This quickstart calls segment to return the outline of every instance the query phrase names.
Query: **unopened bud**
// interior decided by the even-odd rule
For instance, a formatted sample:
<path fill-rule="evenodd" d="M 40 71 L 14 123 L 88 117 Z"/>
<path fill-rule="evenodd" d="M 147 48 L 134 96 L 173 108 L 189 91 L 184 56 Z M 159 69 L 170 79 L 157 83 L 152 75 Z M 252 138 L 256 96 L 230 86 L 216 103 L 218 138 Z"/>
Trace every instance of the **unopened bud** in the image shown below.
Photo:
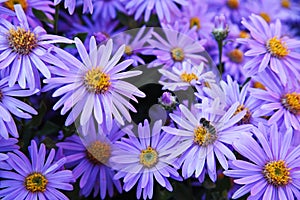
<path fill-rule="evenodd" d="M 228 35 L 229 31 L 229 27 L 227 23 L 226 24 L 226 19 L 224 15 L 222 14 L 219 16 L 215 16 L 214 22 L 215 24 L 215 26 L 212 32 L 212 33 L 217 41 L 222 41 L 226 39 Z"/>

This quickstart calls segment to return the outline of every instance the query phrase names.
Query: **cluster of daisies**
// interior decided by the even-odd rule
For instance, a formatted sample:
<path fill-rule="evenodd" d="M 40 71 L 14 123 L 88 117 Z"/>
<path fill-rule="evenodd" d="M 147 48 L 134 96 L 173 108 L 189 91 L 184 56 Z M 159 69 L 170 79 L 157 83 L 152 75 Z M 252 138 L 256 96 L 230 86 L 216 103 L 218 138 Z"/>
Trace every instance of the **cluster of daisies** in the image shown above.
<path fill-rule="evenodd" d="M 122 193 L 134 190 L 136 199 L 151 199 L 164 190 L 172 192 L 175 185 L 184 184 L 188 187 L 202 187 L 207 180 L 214 183 L 225 176 L 232 182 L 223 198 L 242 199 L 300 199 L 300 66 L 300 40 L 299 36 L 300 4 L 297 0 L 83 0 L 0 0 L 0 198 L 6 200 L 43 200 L 122 198 Z M 43 114 L 41 121 L 49 120 L 47 114 L 64 121 L 53 141 L 50 149 L 40 125 L 33 128 L 31 136 L 24 136 L 23 127 Z M 39 112 L 44 97 L 51 106 L 51 110 Z M 160 108 L 155 111 L 147 109 L 156 104 Z M 211 198 L 205 192 L 200 198 Z M 151 85 L 150 89 L 144 90 L 147 84 Z M 30 137 L 28 146 L 25 137 Z M 75 196 L 72 192 L 79 188 Z"/>

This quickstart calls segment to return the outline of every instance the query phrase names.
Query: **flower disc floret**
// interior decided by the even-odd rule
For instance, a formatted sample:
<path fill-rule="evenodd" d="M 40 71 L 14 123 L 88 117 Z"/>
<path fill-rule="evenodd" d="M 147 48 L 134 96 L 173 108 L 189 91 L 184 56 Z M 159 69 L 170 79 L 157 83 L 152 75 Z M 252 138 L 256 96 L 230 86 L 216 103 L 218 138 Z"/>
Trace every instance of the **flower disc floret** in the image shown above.
<path fill-rule="evenodd" d="M 265 178 L 267 179 L 268 183 L 272 184 L 276 186 L 284 186 L 288 184 L 291 180 L 290 174 L 290 170 L 287 166 L 285 162 L 286 161 L 280 160 L 278 161 L 273 161 L 269 162 L 264 166 L 263 173 Z"/>
<path fill-rule="evenodd" d="M 276 37 L 278 36 L 274 36 L 274 37 L 268 40 L 267 44 L 267 48 L 268 50 L 272 55 L 273 56 L 277 57 L 282 58 L 288 55 L 289 53 L 289 51 L 285 43 L 281 41 L 281 40 Z"/>
<path fill-rule="evenodd" d="M 111 155 L 111 146 L 108 144 L 104 142 L 99 141 L 95 141 L 88 147 L 87 148 L 86 155 L 87 153 L 87 158 L 94 164 L 106 164 L 108 161 Z"/>
<path fill-rule="evenodd" d="M 240 63 L 243 62 L 244 58 L 244 54 L 241 50 L 237 49 L 235 49 L 231 51 L 228 53 L 228 56 L 232 62 L 236 63 Z"/>
<path fill-rule="evenodd" d="M 176 61 L 180 62 L 184 60 L 185 56 L 182 48 L 176 47 L 178 48 L 173 48 L 171 51 L 171 55 L 174 61 Z"/>
<path fill-rule="evenodd" d="M 243 111 L 246 110 L 246 113 L 239 123 L 242 124 L 246 124 L 250 123 L 251 113 L 249 109 L 243 105 L 242 105 L 238 106 L 238 107 L 233 116 L 234 116 Z"/>
<path fill-rule="evenodd" d="M 271 21 L 271 19 L 269 15 L 265 12 L 261 12 L 259 15 L 268 23 L 272 22 Z"/>
<path fill-rule="evenodd" d="M 182 73 L 180 77 L 182 81 L 187 82 L 191 82 L 192 80 L 196 80 L 197 82 L 198 78 L 197 75 L 193 73 L 189 73 L 183 72 L 185 73 Z"/>
<path fill-rule="evenodd" d="M 190 28 L 193 28 L 195 25 L 197 28 L 198 31 L 201 27 L 201 22 L 199 18 L 197 17 L 192 17 L 190 20 Z"/>
<path fill-rule="evenodd" d="M 6 7 L 11 10 L 15 11 L 14 6 L 14 5 L 19 4 L 20 4 L 24 11 L 25 10 L 26 12 L 28 5 L 27 0 L 7 0 L 7 1 L 3 3 L 5 7 Z"/>
<path fill-rule="evenodd" d="M 227 3 L 228 7 L 230 7 L 232 9 L 237 9 L 239 6 L 239 0 L 228 0 Z"/>
<path fill-rule="evenodd" d="M 26 31 L 24 28 L 18 27 L 16 30 L 12 28 L 9 30 L 8 35 L 9 46 L 16 52 L 23 55 L 28 55 L 34 48 L 38 46 L 38 43 L 37 36 L 29 30 Z"/>
<path fill-rule="evenodd" d="M 240 31 L 239 36 L 239 38 L 250 38 L 250 34 L 248 32 L 244 31 Z"/>
<path fill-rule="evenodd" d="M 215 143 L 214 142 L 217 138 L 217 136 L 215 130 L 213 126 L 209 125 L 207 127 L 203 126 L 199 125 L 201 126 L 196 127 L 194 131 L 194 142 L 201 146 L 207 147 L 209 144 Z"/>
<path fill-rule="evenodd" d="M 133 54 L 133 50 L 132 50 L 131 46 L 127 45 L 126 44 L 124 53 L 129 56 Z"/>
<path fill-rule="evenodd" d="M 291 6 L 290 0 L 282 0 L 281 2 L 281 6 L 285 8 L 290 8 Z"/>
<path fill-rule="evenodd" d="M 284 96 L 281 101 L 282 101 L 283 106 L 288 110 L 294 114 L 300 114 L 300 94 L 295 92 L 291 93 L 289 93 Z"/>
<path fill-rule="evenodd" d="M 45 192 L 48 181 L 45 176 L 40 173 L 33 173 L 29 175 L 28 175 L 25 180 L 25 185 L 26 189 L 33 193 L 36 192 Z"/>
<path fill-rule="evenodd" d="M 156 165 L 158 161 L 158 154 L 156 150 L 151 147 L 147 147 L 147 149 L 142 150 L 140 156 L 140 163 L 145 167 L 150 168 Z"/>
<path fill-rule="evenodd" d="M 103 72 L 102 72 L 101 68 L 92 68 L 85 74 L 84 78 L 84 82 L 86 87 L 89 92 L 93 92 L 97 94 L 101 93 L 102 94 L 106 92 L 109 88 L 111 84 L 109 75 Z"/>

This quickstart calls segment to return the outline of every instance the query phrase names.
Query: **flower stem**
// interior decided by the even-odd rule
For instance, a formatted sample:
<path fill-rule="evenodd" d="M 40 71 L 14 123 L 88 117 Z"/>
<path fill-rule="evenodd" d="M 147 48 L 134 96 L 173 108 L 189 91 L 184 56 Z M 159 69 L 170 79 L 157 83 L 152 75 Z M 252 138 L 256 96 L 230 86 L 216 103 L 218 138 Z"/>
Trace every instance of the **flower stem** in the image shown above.
<path fill-rule="evenodd" d="M 222 58 L 223 44 L 223 40 L 219 40 L 217 41 L 218 45 L 219 55 L 219 60 L 218 69 L 221 75 L 222 75 L 223 71 L 222 62 Z"/>

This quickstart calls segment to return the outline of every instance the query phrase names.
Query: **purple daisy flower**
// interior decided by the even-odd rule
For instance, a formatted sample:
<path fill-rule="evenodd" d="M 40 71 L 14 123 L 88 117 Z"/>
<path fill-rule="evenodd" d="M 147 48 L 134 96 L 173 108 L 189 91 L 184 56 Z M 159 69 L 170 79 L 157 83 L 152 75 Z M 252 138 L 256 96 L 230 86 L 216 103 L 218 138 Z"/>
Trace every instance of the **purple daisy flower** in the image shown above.
<path fill-rule="evenodd" d="M 80 137 L 76 135 L 69 137 L 63 142 L 57 143 L 57 146 L 61 148 L 67 160 L 67 166 L 74 167 L 73 172 L 74 176 L 77 180 L 81 175 L 80 184 L 81 192 L 85 197 L 89 196 L 94 188 L 93 196 L 96 197 L 100 193 L 101 200 L 105 198 L 107 193 L 111 198 L 114 193 L 114 185 L 118 192 L 122 193 L 122 187 L 119 180 L 114 180 L 113 177 L 115 173 L 111 168 L 111 164 L 110 160 L 111 154 L 114 148 L 114 143 L 122 137 L 125 133 L 114 123 L 113 129 L 110 131 L 101 126 L 95 127 L 94 123 L 89 123 L 84 128 L 80 127 L 79 133 L 83 136 Z"/>
<path fill-rule="evenodd" d="M 258 15 L 264 19 L 267 23 L 275 22 L 278 18 L 278 14 L 280 13 L 281 8 L 280 1 L 266 0 L 256 0 L 254 1 L 250 1 L 247 6 L 251 14 L 252 13 Z M 245 15 L 244 17 L 246 17 Z"/>
<path fill-rule="evenodd" d="M 10 157 L 5 161 L 13 171 L 0 170 L 1 182 L 0 198 L 9 200 L 12 199 L 24 199 L 67 200 L 68 198 L 61 192 L 58 190 L 73 190 L 73 186 L 69 183 L 74 181 L 74 180 L 71 170 L 61 170 L 61 168 L 64 164 L 67 158 L 63 158 L 54 163 L 55 151 L 53 148 L 46 159 L 46 148 L 44 144 L 41 144 L 39 150 L 36 143 L 36 142 L 32 140 L 31 145 L 28 149 L 30 154 L 31 161 L 20 151 L 16 151 L 13 153 L 6 153 Z"/>
<path fill-rule="evenodd" d="M 249 15 L 250 14 L 248 8 L 247 0 L 216 0 L 210 1 L 212 0 L 207 0 L 208 5 L 209 3 L 209 8 L 215 12 L 222 13 L 229 19 L 233 22 L 236 23 L 240 23 L 240 19 Z"/>
<path fill-rule="evenodd" d="M 87 33 L 86 40 L 85 38 L 84 44 L 87 50 L 89 50 L 89 45 L 90 39 L 93 35 L 95 38 L 98 46 L 99 45 L 103 44 L 106 42 L 114 35 L 115 35 L 122 31 L 125 31 L 125 29 L 117 29 L 117 27 L 119 23 L 118 21 L 100 21 L 91 19 L 86 16 L 82 16 L 82 18 L 83 24 L 79 23 L 73 23 L 73 27 L 72 28 L 71 33 L 73 37 L 77 35 L 79 33 Z"/>
<path fill-rule="evenodd" d="M 167 189 L 167 190 L 172 191 L 172 187 L 167 178 L 170 177 L 180 181 L 181 179 L 177 171 L 176 172 L 177 167 L 174 159 L 169 159 L 168 156 L 176 144 L 177 144 L 178 138 L 168 134 L 161 132 L 162 121 L 160 120 L 155 122 L 151 132 L 150 126 L 147 120 L 144 121 L 144 127 L 141 122 L 138 126 L 138 137 L 132 132 L 128 132 L 128 138 L 122 138 L 121 141 L 115 143 L 116 145 L 116 150 L 112 151 L 111 161 L 114 163 L 113 167 L 118 171 L 115 176 L 115 179 L 123 178 L 124 185 L 123 190 L 128 191 L 137 183 L 137 189 L 136 196 L 139 200 L 143 192 L 143 199 L 152 198 L 153 194 L 154 181 L 156 180 L 159 184 Z"/>
<path fill-rule="evenodd" d="M 148 44 L 148 40 L 152 37 L 153 28 L 148 28 L 144 25 L 143 27 L 120 33 L 113 37 L 114 42 L 121 45 L 125 44 L 124 58 L 127 59 L 131 59 L 134 61 L 132 65 L 136 67 L 140 64 L 145 65 L 145 64 L 144 60 L 138 55 L 146 51 L 150 51 L 151 47 L 146 44 Z"/>
<path fill-rule="evenodd" d="M 181 136 L 180 144 L 176 145 L 176 148 L 172 150 L 170 158 L 180 157 L 178 161 L 181 166 L 182 164 L 182 174 L 184 178 L 189 178 L 194 174 L 196 178 L 199 178 L 204 171 L 206 170 L 211 180 L 215 182 L 217 178 L 215 155 L 219 162 L 224 169 L 228 169 L 228 164 L 227 159 L 232 160 L 236 159 L 233 153 L 227 145 L 231 145 L 234 138 L 239 138 L 243 132 L 246 132 L 253 126 L 249 125 L 245 125 L 235 126 L 244 116 L 246 114 L 246 110 L 242 111 L 235 115 L 234 114 L 238 107 L 239 103 L 237 102 L 230 107 L 227 112 L 221 110 L 223 109 L 218 107 L 220 103 L 216 100 L 211 103 L 206 97 L 198 106 L 197 112 L 192 112 L 185 106 L 183 104 L 179 105 L 180 114 L 169 114 L 170 117 L 176 124 L 178 128 L 164 126 L 162 129 L 171 135 Z"/>
<path fill-rule="evenodd" d="M 208 12 L 208 6 L 206 3 L 197 1 L 194 3 L 190 3 L 186 6 L 183 6 L 182 10 L 182 17 L 178 18 L 175 18 L 175 20 L 181 20 L 183 24 L 189 24 L 189 27 L 192 28 L 195 26 L 199 37 L 202 38 L 210 39 L 211 37 L 211 33 L 213 29 L 214 25 L 213 26 L 212 20 L 215 14 L 211 12 Z"/>
<path fill-rule="evenodd" d="M 208 98 L 212 100 L 218 99 L 223 100 L 219 103 L 224 110 L 228 110 L 234 103 L 239 102 L 237 109 L 234 114 L 235 115 L 241 111 L 246 110 L 246 114 L 237 124 L 253 124 L 257 125 L 259 121 L 266 124 L 266 120 L 260 116 L 253 116 L 253 113 L 258 110 L 261 105 L 265 101 L 257 99 L 250 95 L 249 88 L 250 90 L 250 83 L 246 84 L 240 90 L 240 85 L 229 76 L 227 76 L 227 82 L 221 80 L 219 85 L 217 84 L 209 84 L 209 87 L 205 87 L 201 88 L 197 87 L 197 93 L 194 94 L 200 99 Z"/>
<path fill-rule="evenodd" d="M 179 90 L 187 90 L 189 86 L 194 86 L 204 84 L 214 83 L 216 78 L 215 74 L 211 71 L 205 72 L 205 67 L 203 62 L 198 66 L 194 66 L 189 62 L 184 61 L 182 64 L 182 68 L 178 70 L 175 66 L 170 69 L 159 69 L 158 71 L 163 75 L 160 81 L 158 82 L 164 87 L 161 89 L 166 90 L 176 91 Z"/>
<path fill-rule="evenodd" d="M 276 125 L 273 125 L 270 129 L 261 124 L 259 124 L 258 128 L 253 129 L 253 133 L 257 138 L 258 140 L 253 139 L 253 137 L 246 135 L 235 141 L 233 143 L 234 148 L 243 156 L 248 160 L 236 160 L 232 161 L 231 170 L 224 171 L 224 175 L 235 178 L 234 182 L 243 186 L 234 193 L 232 198 L 236 199 L 250 192 L 248 199 L 258 200 L 259 199 L 300 199 L 299 185 L 300 181 L 299 165 L 300 159 L 300 146 L 295 147 L 291 147 L 291 143 L 293 138 L 293 132 L 291 127 L 286 132 L 282 133 L 279 131 Z M 265 136 L 269 134 L 270 135 L 269 139 Z"/>
<path fill-rule="evenodd" d="M 34 14 L 33 11 L 33 9 L 35 9 L 43 12 L 49 20 L 53 20 L 53 16 L 51 16 L 55 13 L 55 9 L 53 7 L 53 1 L 48 0 L 44 0 L 43 3 L 40 3 L 40 0 L 0 0 L 0 5 L 1 5 L 13 11 L 15 11 L 14 5 L 19 4 L 21 5 L 24 11 L 27 18 L 28 22 L 31 27 L 41 26 L 42 25 L 41 23 Z M 12 19 L 13 20 L 18 22 L 17 16 Z"/>
<path fill-rule="evenodd" d="M 149 67 L 155 66 L 154 67 L 162 65 L 166 68 L 174 66 L 180 69 L 182 62 L 190 60 L 192 64 L 197 65 L 206 60 L 203 55 L 200 54 L 204 52 L 203 44 L 206 42 L 203 40 L 197 40 L 193 39 L 193 35 L 194 30 L 192 29 L 187 32 L 178 32 L 179 30 L 170 29 L 170 26 L 164 26 L 162 30 L 158 30 L 152 33 L 155 39 L 151 39 L 148 41 L 154 50 L 151 53 L 157 57 L 157 59 L 151 63 Z"/>
<path fill-rule="evenodd" d="M 181 15 L 181 11 L 178 7 L 178 5 L 187 5 L 188 2 L 185 0 L 120 0 L 125 3 L 129 15 L 135 14 L 134 15 L 134 19 L 137 20 L 141 17 L 144 12 L 144 21 L 148 22 L 150 18 L 151 13 L 156 12 L 160 21 L 164 20 L 165 18 L 169 23 L 171 20 L 172 15 L 176 15 L 179 16 Z"/>
<path fill-rule="evenodd" d="M 18 137 L 18 131 L 16 125 L 12 116 L 11 113 L 16 116 L 25 119 L 30 119 L 32 118 L 30 114 L 34 114 L 34 115 L 38 114 L 36 110 L 30 106 L 14 97 L 25 97 L 30 96 L 39 91 L 37 90 L 34 91 L 30 90 L 22 90 L 19 85 L 14 85 L 11 87 L 9 87 L 9 77 L 7 77 L 0 80 L 0 128 L 1 132 L 0 135 L 6 139 L 9 137 L 9 134 L 13 136 L 14 137 Z"/>
<path fill-rule="evenodd" d="M 244 57 L 244 53 L 247 49 L 248 48 L 244 45 L 238 45 L 234 43 L 232 44 L 227 44 L 223 47 L 223 51 L 222 62 L 224 62 L 224 70 L 223 77 L 225 77 L 228 75 L 232 76 L 232 77 L 240 83 L 243 83 L 246 79 L 246 72 L 244 68 L 242 67 L 251 59 L 248 57 Z"/>
<path fill-rule="evenodd" d="M 281 0 L 281 1 L 277 3 L 280 3 L 280 7 L 281 7 L 277 16 L 278 16 L 278 18 L 288 22 L 293 21 L 299 21 L 300 19 L 299 13 L 300 9 L 300 5 L 298 1 L 296 0 Z"/>
<path fill-rule="evenodd" d="M 283 122 L 286 128 L 292 127 L 297 130 L 300 130 L 300 92 L 299 81 L 291 79 L 286 85 L 283 85 L 276 76 L 275 74 L 267 70 L 266 72 L 259 75 L 259 82 L 261 82 L 265 88 L 265 89 L 256 88 L 250 89 L 250 92 L 253 97 L 263 101 L 261 105 L 258 110 L 253 113 L 253 116 L 259 117 L 264 116 L 269 116 L 268 123 L 270 125 L 276 123 L 280 126 Z"/>
<path fill-rule="evenodd" d="M 40 88 L 40 76 L 39 71 L 44 77 L 50 78 L 51 74 L 47 66 L 49 63 L 63 68 L 68 69 L 58 58 L 51 54 L 51 49 L 55 47 L 51 44 L 60 42 L 65 43 L 72 43 L 73 41 L 63 37 L 54 35 L 48 35 L 43 28 L 38 26 L 32 30 L 30 29 L 24 12 L 20 4 L 15 5 L 16 15 L 19 20 L 20 24 L 19 26 L 15 26 L 4 19 L 0 19 L 0 69 L 5 72 L 6 75 L 9 75 L 9 87 L 13 86 L 17 81 L 22 88 L 28 87 L 31 89 Z"/>
<path fill-rule="evenodd" d="M 77 0 L 64 0 L 64 5 L 65 9 L 68 9 L 70 15 L 72 15 L 74 13 L 76 5 Z M 92 15 L 93 11 L 93 5 L 92 0 L 83 0 L 83 13 L 87 12 L 88 10 Z M 55 6 L 59 4 L 62 0 L 54 0 L 54 4 Z"/>
<path fill-rule="evenodd" d="M 249 30 L 252 37 L 252 39 L 238 39 L 238 41 L 244 42 L 248 44 L 250 49 L 244 54 L 247 56 L 251 56 L 253 57 L 250 61 L 245 64 L 244 68 L 248 70 L 248 75 L 251 76 L 266 69 L 268 66 L 279 76 L 281 81 L 286 85 L 288 77 L 300 77 L 298 63 L 300 58 L 299 53 L 295 52 L 295 48 L 300 48 L 300 41 L 282 36 L 281 29 L 281 23 L 278 19 L 275 24 L 268 25 L 260 16 L 252 14 L 249 18 L 250 18 L 250 22 L 244 19 L 242 20 L 242 24 Z"/>
<path fill-rule="evenodd" d="M 117 15 L 117 12 L 121 12 L 125 13 L 126 11 L 125 6 L 124 6 L 122 1 L 118 0 L 94 0 L 94 11 L 92 17 L 94 21 L 96 21 L 100 18 L 105 21 L 109 21 L 113 19 L 116 19 Z"/>
<path fill-rule="evenodd" d="M 112 128 L 112 115 L 119 123 L 124 125 L 123 117 L 130 122 L 131 118 L 128 109 L 136 113 L 135 109 L 124 97 L 137 101 L 137 99 L 133 96 L 142 97 L 146 95 L 133 85 L 120 79 L 122 79 L 136 76 L 141 74 L 143 72 L 137 70 L 133 71 L 121 72 L 131 64 L 132 64 L 132 60 L 127 60 L 117 64 L 124 53 L 125 45 L 121 46 L 114 55 L 110 59 L 113 48 L 113 43 L 111 39 L 109 39 L 106 45 L 102 45 L 98 48 L 94 37 L 90 38 L 89 55 L 87 52 L 82 42 L 77 38 L 75 38 L 75 44 L 82 61 L 82 62 L 66 52 L 60 52 L 65 56 L 68 63 L 72 70 L 68 71 L 59 71 L 58 76 L 44 80 L 45 83 L 52 84 L 61 84 L 61 87 L 54 92 L 53 97 L 55 97 L 63 95 L 59 101 L 54 105 L 53 109 L 55 110 L 62 106 L 63 106 L 61 113 L 63 115 L 71 109 L 72 109 L 65 123 L 67 125 L 69 125 L 75 121 L 80 116 L 80 124 L 83 125 L 92 117 L 100 124 L 104 122 L 107 126 L 108 130 Z"/>

